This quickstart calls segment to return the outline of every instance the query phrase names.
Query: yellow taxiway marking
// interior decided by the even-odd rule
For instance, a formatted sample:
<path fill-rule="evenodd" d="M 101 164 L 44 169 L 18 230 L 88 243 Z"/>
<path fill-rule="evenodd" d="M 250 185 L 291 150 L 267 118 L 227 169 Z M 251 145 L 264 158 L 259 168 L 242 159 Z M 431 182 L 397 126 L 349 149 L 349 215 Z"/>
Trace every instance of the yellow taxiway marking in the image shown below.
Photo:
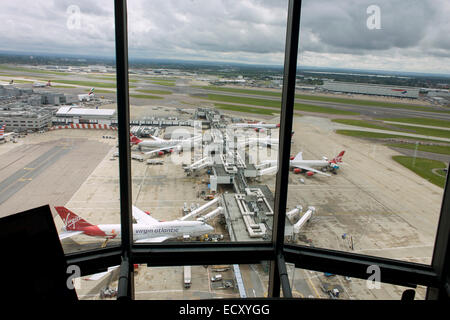
<path fill-rule="evenodd" d="M 23 170 L 33 170 L 36 168 L 32 168 L 24 167 Z"/>
<path fill-rule="evenodd" d="M 316 288 L 312 282 L 310 278 L 307 279 L 311 287 L 312 287 L 316 294 L 317 298 L 320 298 L 321 297 L 318 292 Z"/>
<path fill-rule="evenodd" d="M 30 181 L 33 179 L 31 178 L 21 178 L 16 181 L 22 182 L 26 181 Z"/>

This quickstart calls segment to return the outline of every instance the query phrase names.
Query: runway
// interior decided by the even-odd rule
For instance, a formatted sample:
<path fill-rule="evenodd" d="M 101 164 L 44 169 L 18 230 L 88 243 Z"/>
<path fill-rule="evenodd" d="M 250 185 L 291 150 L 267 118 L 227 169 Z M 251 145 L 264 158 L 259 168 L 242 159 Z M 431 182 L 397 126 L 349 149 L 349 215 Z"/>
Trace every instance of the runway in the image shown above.
<path fill-rule="evenodd" d="M 399 108 L 382 107 L 366 105 L 359 105 L 331 102 L 302 99 L 296 99 L 295 102 L 337 109 L 347 111 L 358 112 L 364 115 L 374 117 L 424 117 L 433 119 L 448 120 L 450 121 L 450 113 L 440 112 L 438 111 L 446 111 L 441 108 L 429 107 L 431 111 L 425 111 L 400 108 L 400 106 L 404 106 L 404 104 L 399 103 Z M 190 93 L 194 95 L 218 94 L 236 97 L 240 97 L 280 101 L 281 97 L 266 96 L 262 95 L 238 93 L 192 88 Z M 217 103 L 227 103 L 225 102 L 217 101 Z M 214 102 L 214 99 L 209 101 Z"/>
<path fill-rule="evenodd" d="M 68 147 L 55 146 L 48 151 L 43 154 L 36 159 L 28 163 L 23 168 L 18 170 L 11 175 L 7 178 L 0 182 L 0 205 L 7 200 L 13 195 L 18 192 L 26 185 L 42 173 L 62 156 L 70 151 Z"/>
<path fill-rule="evenodd" d="M 43 205 L 65 205 L 111 148 L 108 144 L 92 140 L 80 138 L 65 138 L 58 137 L 51 133 L 28 136 L 23 144 L 16 146 L 1 154 L 0 171 L 0 217 L 9 215 Z"/>

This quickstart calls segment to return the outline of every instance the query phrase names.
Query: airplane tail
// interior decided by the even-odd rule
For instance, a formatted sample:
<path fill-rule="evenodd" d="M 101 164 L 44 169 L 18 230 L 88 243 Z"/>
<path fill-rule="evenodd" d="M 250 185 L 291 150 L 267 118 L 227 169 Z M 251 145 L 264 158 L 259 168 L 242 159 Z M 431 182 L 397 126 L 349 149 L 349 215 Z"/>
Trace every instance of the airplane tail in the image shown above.
<path fill-rule="evenodd" d="M 343 156 L 345 152 L 345 151 L 341 151 L 332 161 L 332 162 L 337 163 L 343 162 L 342 161 Z"/>
<path fill-rule="evenodd" d="M 0 137 L 3 137 L 6 125 L 1 125 L 0 128 Z"/>
<path fill-rule="evenodd" d="M 303 160 L 302 153 L 303 152 L 299 152 L 295 157 L 295 158 L 292 160 L 297 161 Z"/>
<path fill-rule="evenodd" d="M 51 86 L 51 80 L 48 80 L 47 84 L 45 85 L 47 86 Z"/>
<path fill-rule="evenodd" d="M 91 226 L 93 225 L 78 216 L 74 213 L 66 208 L 61 206 L 55 208 L 58 214 L 61 218 L 67 231 L 75 231 L 81 228 Z"/>
<path fill-rule="evenodd" d="M 130 141 L 132 145 L 137 144 L 138 144 L 143 141 L 132 134 L 130 132 Z"/>
<path fill-rule="evenodd" d="M 89 95 L 94 94 L 94 88 L 91 88 L 88 94 Z"/>

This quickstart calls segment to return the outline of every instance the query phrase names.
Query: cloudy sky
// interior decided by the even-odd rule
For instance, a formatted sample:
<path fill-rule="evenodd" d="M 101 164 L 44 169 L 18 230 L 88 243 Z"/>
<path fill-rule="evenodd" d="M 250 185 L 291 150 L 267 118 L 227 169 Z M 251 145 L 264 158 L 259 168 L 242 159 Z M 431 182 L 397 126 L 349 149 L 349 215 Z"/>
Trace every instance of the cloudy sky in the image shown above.
<path fill-rule="evenodd" d="M 445 73 L 450 74 L 450 0 L 303 0 L 300 41 L 299 65 Z M 129 29 L 129 51 L 131 57 L 218 61 L 283 65 L 287 11 L 287 0 L 128 0 Z M 99 56 L 114 56 L 114 12 L 112 0 L 16 0 L 12 1 L 0 1 L 0 51 L 10 51 L 75 54 Z"/>

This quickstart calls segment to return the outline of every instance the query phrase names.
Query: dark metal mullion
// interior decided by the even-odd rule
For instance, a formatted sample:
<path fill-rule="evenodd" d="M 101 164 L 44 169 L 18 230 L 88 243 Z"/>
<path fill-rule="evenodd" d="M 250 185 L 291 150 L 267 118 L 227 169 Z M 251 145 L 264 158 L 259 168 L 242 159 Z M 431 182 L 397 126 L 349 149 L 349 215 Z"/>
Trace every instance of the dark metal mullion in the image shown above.
<path fill-rule="evenodd" d="M 272 238 L 277 256 L 282 255 L 284 242 L 284 235 L 288 186 L 291 137 L 295 94 L 296 76 L 298 47 L 301 7 L 301 0 L 289 0 L 286 35 L 283 87 L 281 106 L 280 132 L 278 162 L 278 170 L 276 180 L 274 207 L 274 222 Z M 280 278 L 278 265 L 277 261 L 272 261 L 271 268 L 268 292 L 269 297 L 280 297 Z"/>
<path fill-rule="evenodd" d="M 439 278 L 440 286 L 436 288 L 428 288 L 427 293 L 427 299 L 450 300 L 449 279 L 450 275 L 449 271 L 450 267 L 450 186 L 449 177 L 450 165 L 448 166 L 446 184 L 444 190 L 444 194 L 438 226 L 431 265 Z"/>
<path fill-rule="evenodd" d="M 129 126 L 130 122 L 129 105 L 128 66 L 127 16 L 127 5 L 126 0 L 115 0 L 115 23 L 116 57 L 117 102 L 118 126 L 119 148 L 119 165 L 120 187 L 121 236 L 122 258 L 122 262 L 128 264 L 128 269 L 125 268 L 127 277 L 126 281 L 121 281 L 120 285 L 126 283 L 126 289 L 119 287 L 121 293 L 125 294 L 125 298 L 134 298 L 134 275 L 130 266 L 132 262 L 131 256 L 133 228 L 132 223 L 131 209 L 132 202 L 131 194 L 132 190 L 131 185 L 130 135 Z M 119 298 L 124 296 L 122 294 Z"/>
<path fill-rule="evenodd" d="M 296 268 L 332 273 L 361 279 L 367 279 L 374 273 L 368 273 L 368 266 L 378 266 L 380 269 L 380 282 L 397 285 L 414 287 L 417 285 L 431 286 L 432 287 L 438 286 L 439 282 L 438 276 L 431 266 L 424 265 L 379 257 L 369 256 L 338 251 L 328 249 L 314 248 L 296 245 L 286 245 L 284 249 L 284 254 L 286 261 L 295 264 Z"/>

